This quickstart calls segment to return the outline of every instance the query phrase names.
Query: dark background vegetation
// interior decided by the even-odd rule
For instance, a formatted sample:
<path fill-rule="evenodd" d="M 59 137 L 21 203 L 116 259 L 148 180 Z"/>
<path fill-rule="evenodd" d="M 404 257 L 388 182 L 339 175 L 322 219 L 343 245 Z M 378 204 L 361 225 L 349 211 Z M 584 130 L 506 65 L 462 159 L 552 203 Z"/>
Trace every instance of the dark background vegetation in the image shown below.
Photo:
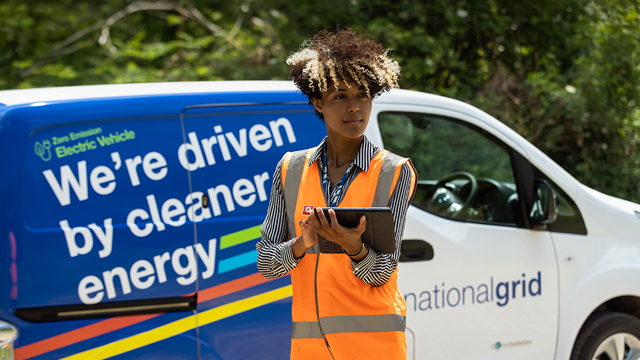
<path fill-rule="evenodd" d="M 390 48 L 402 67 L 401 88 L 430 92 L 466 101 L 484 110 L 516 130 L 586 185 L 612 195 L 640 203 L 640 156 L 637 151 L 640 143 L 640 2 L 636 0 L 503 0 L 449 1 L 383 0 L 299 1 L 285 0 L 129 1 L 61 0 L 55 1 L 5 0 L 0 2 L 0 89 L 114 83 L 199 80 L 286 79 L 288 72 L 285 59 L 306 38 L 321 29 L 349 26 L 368 32 Z"/>

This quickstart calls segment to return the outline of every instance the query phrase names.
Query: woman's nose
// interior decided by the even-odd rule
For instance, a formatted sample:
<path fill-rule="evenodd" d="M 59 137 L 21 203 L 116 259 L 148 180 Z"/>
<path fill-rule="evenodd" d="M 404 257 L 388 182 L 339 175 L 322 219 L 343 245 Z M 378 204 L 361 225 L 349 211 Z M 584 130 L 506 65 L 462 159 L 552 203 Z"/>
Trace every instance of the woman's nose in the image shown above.
<path fill-rule="evenodd" d="M 351 99 L 349 103 L 348 111 L 351 112 L 357 112 L 359 109 L 359 105 L 357 99 Z"/>

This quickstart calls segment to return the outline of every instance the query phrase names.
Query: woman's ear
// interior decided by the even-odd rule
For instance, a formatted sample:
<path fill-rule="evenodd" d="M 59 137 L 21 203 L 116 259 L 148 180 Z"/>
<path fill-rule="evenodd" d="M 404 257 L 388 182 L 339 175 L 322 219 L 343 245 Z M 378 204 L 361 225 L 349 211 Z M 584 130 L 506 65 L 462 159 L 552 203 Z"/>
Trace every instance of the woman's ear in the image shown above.
<path fill-rule="evenodd" d="M 323 104 L 322 99 L 320 99 L 314 98 L 313 100 L 312 98 L 312 103 L 317 111 L 321 113 L 323 113 Z"/>

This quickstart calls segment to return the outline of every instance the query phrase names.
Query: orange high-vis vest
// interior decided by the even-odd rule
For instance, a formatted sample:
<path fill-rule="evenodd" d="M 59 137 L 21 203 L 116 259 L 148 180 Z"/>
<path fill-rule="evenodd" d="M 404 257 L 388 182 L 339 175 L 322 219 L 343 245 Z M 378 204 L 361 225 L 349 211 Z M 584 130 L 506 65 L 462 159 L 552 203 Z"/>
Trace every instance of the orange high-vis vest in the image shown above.
<path fill-rule="evenodd" d="M 407 355 L 405 332 L 406 314 L 406 304 L 396 285 L 398 273 L 397 267 L 389 280 L 382 286 L 377 287 L 367 284 L 353 274 L 350 258 L 345 254 L 321 254 L 316 243 L 294 269 L 290 272 L 293 290 L 291 359 L 325 359 L 329 360 L 358 359 L 406 359 Z M 282 169 L 282 179 L 290 238 L 301 236 L 300 221 L 307 218 L 303 213 L 303 206 L 326 207 L 321 185 L 321 175 L 316 164 L 308 161 L 316 148 L 285 154 Z M 380 150 L 371 161 L 367 171 L 361 171 L 349 186 L 339 207 L 383 207 L 387 205 L 400 173 L 401 167 L 407 160 L 385 150 Z M 416 180 L 415 172 L 412 172 L 412 190 Z"/>

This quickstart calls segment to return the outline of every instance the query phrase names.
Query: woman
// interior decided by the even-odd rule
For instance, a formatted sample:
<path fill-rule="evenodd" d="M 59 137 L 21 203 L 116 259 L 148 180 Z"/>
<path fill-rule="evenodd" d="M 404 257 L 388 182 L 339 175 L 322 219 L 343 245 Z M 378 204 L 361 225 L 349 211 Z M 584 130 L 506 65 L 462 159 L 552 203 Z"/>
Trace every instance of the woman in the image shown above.
<path fill-rule="evenodd" d="M 400 70 L 397 62 L 389 58 L 381 43 L 347 29 L 334 33 L 322 31 L 303 44 L 303 48 L 288 58 L 294 83 L 306 95 L 327 128 L 327 137 L 315 148 L 286 154 L 276 167 L 268 213 L 262 228 L 262 240 L 256 245 L 258 252 L 258 269 L 267 278 L 281 277 L 290 272 L 293 290 L 291 359 L 406 359 L 405 320 L 406 306 L 396 284 L 400 245 L 406 214 L 417 180 L 415 171 L 409 160 L 378 148 L 367 140 L 364 134 L 371 111 L 373 98 L 397 86 Z M 338 224 L 333 210 L 327 210 L 332 224 L 326 220 L 322 207 L 343 207 L 387 206 L 392 208 L 397 252 L 393 254 L 380 254 L 363 243 L 360 237 L 367 225 L 363 216 L 356 228 L 345 228 Z M 341 252 L 319 253 L 318 235 L 340 246 Z"/>

